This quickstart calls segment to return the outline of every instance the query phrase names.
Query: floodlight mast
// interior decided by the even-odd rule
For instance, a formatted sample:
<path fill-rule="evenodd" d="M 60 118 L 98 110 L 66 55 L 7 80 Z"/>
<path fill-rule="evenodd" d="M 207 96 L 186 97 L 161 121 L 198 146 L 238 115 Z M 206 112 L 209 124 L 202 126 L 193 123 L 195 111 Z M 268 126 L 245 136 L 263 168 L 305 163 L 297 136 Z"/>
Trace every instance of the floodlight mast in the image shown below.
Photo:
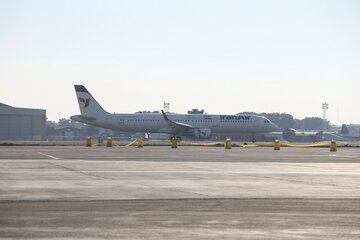
<path fill-rule="evenodd" d="M 325 101 L 322 105 L 323 115 L 323 120 L 326 121 L 327 121 L 327 113 L 329 106 L 330 105 L 326 102 Z"/>
<path fill-rule="evenodd" d="M 168 103 L 164 101 L 164 110 L 165 112 L 169 112 L 170 107 L 170 103 Z"/>

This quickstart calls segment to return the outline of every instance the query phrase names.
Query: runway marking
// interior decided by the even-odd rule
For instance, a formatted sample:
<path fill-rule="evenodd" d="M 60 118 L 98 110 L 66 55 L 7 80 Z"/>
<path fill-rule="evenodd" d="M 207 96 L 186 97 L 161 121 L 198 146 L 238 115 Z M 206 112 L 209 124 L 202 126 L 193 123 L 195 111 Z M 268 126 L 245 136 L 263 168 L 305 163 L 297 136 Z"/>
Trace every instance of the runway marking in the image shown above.
<path fill-rule="evenodd" d="M 315 157 L 324 157 L 328 156 L 330 157 L 345 158 L 356 158 L 357 160 L 358 156 L 349 155 L 333 154 L 328 154 L 326 155 L 310 155 L 308 156 Z"/>
<path fill-rule="evenodd" d="M 186 173 L 191 174 L 204 174 L 208 175 L 223 174 L 232 174 L 255 175 L 300 175 L 298 174 L 307 175 L 327 175 L 331 176 L 336 175 L 343 176 L 350 175 L 359 176 L 360 174 L 359 172 L 349 171 L 330 170 L 328 171 L 298 171 L 300 172 L 292 171 L 190 171 L 161 171 L 155 170 L 157 171 L 137 170 L 133 171 L 121 170 L 118 171 L 114 170 L 85 170 L 82 172 L 97 173 L 148 173 L 155 174 L 167 173 L 171 174 L 173 173 L 182 174 Z"/>
<path fill-rule="evenodd" d="M 39 154 L 50 158 L 55 160 L 59 160 L 60 158 L 55 157 L 51 155 L 48 155 L 40 152 L 36 152 Z"/>

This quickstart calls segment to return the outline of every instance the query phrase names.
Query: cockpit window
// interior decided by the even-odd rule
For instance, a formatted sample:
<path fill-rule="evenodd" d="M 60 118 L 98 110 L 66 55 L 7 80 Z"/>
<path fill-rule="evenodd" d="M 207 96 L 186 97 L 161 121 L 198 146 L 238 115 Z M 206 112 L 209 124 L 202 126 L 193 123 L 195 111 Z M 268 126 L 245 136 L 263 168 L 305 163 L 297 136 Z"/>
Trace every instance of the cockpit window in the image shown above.
<path fill-rule="evenodd" d="M 269 120 L 265 119 L 264 122 L 265 123 L 269 123 Z"/>

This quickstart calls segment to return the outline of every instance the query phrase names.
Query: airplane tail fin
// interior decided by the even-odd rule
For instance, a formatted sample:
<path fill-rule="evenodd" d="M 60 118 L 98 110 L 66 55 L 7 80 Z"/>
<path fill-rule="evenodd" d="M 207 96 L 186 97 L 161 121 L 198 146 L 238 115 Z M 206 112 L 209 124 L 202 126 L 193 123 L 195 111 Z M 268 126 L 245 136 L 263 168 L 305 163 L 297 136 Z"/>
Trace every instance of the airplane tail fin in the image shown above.
<path fill-rule="evenodd" d="M 106 113 L 107 113 L 99 104 L 95 99 L 87 90 L 83 85 L 74 85 L 78 101 L 79 105 L 80 111 L 82 115 L 87 114 Z"/>

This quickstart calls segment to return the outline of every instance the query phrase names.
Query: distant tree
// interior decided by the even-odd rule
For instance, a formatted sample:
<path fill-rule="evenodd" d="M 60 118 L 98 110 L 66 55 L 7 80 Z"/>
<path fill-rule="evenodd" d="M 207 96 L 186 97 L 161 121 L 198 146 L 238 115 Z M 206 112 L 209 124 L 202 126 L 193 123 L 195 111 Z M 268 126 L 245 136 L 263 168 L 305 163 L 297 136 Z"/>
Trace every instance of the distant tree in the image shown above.
<path fill-rule="evenodd" d="M 294 119 L 294 123 L 293 128 L 298 129 L 304 129 L 304 119 Z"/>
<path fill-rule="evenodd" d="M 145 111 L 138 111 L 134 113 L 161 113 L 157 110 L 153 111 L 143 110 Z"/>
<path fill-rule="evenodd" d="M 245 111 L 246 112 L 242 112 L 235 114 L 238 115 L 261 115 L 261 114 L 253 112 L 249 112 Z"/>
<path fill-rule="evenodd" d="M 319 130 L 328 129 L 329 127 L 329 122 L 317 117 L 308 117 L 304 119 L 295 119 L 292 115 L 285 113 L 266 113 L 244 112 L 243 112 L 237 114 L 241 114 L 258 115 L 263 116 L 267 118 L 274 123 L 281 129 L 290 128 L 309 130 Z"/>
<path fill-rule="evenodd" d="M 286 128 L 293 128 L 294 124 L 294 119 L 292 115 L 284 113 L 278 114 L 280 113 L 270 113 L 263 115 L 271 121 L 278 125 L 279 127 L 283 129 Z"/>
<path fill-rule="evenodd" d="M 71 119 L 61 118 L 56 124 L 56 126 L 65 127 L 71 127 L 82 128 L 87 125 L 86 124 L 72 120 Z"/>
<path fill-rule="evenodd" d="M 296 121 L 295 128 L 299 129 L 310 130 L 320 130 L 324 129 L 324 125 L 326 129 L 327 127 L 328 129 L 328 122 L 323 122 L 325 121 L 321 118 L 315 117 L 306 117 L 306 118 L 299 120 L 298 118 Z"/>
<path fill-rule="evenodd" d="M 46 123 L 47 126 L 55 127 L 57 124 L 57 122 L 53 121 L 51 121 L 47 120 Z"/>
<path fill-rule="evenodd" d="M 294 119 L 292 115 L 284 113 L 266 113 L 244 112 L 240 112 L 242 113 L 237 113 L 239 114 L 258 115 L 263 116 L 267 118 L 272 122 L 276 124 L 280 129 L 289 128 L 293 128 L 294 126 Z"/>
<path fill-rule="evenodd" d="M 193 109 L 186 112 L 189 114 L 204 114 L 204 109 L 200 110 L 196 108 L 197 109 Z"/>
<path fill-rule="evenodd" d="M 346 135 L 350 134 L 349 133 L 349 132 L 348 128 L 346 124 L 343 124 L 341 128 L 341 134 Z"/>
<path fill-rule="evenodd" d="M 57 125 L 62 126 L 69 126 L 71 121 L 70 119 L 62 118 L 60 119 L 59 120 Z"/>
<path fill-rule="evenodd" d="M 95 126 L 89 125 L 88 125 L 85 130 L 86 135 L 89 136 L 94 136 L 99 134 L 100 130 L 100 128 Z"/>

